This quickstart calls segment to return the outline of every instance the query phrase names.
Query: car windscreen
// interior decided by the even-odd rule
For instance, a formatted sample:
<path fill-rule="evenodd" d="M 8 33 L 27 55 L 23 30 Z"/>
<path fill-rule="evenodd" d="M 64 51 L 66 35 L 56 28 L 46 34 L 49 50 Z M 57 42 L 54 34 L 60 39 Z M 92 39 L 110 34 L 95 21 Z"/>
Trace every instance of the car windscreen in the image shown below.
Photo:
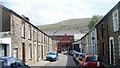
<path fill-rule="evenodd" d="M 0 68 L 2 68 L 6 66 L 7 66 L 7 64 L 5 60 L 0 59 Z"/>
<path fill-rule="evenodd" d="M 96 61 L 96 58 L 92 56 L 88 57 L 86 59 L 87 62 L 92 62 Z"/>

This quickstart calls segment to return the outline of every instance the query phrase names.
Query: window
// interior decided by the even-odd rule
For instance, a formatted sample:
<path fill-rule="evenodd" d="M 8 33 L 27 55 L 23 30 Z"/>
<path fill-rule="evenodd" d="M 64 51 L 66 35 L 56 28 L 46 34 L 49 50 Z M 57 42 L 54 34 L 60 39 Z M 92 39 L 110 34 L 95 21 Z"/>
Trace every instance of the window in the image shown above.
<path fill-rule="evenodd" d="M 49 37 L 47 37 L 47 43 L 49 46 Z"/>
<path fill-rule="evenodd" d="M 96 61 L 96 58 L 92 56 L 88 56 L 86 59 L 87 63 L 88 62 Z"/>
<path fill-rule="evenodd" d="M 41 33 L 41 43 L 43 43 L 43 33 Z"/>
<path fill-rule="evenodd" d="M 46 47 L 44 45 L 44 53 L 46 53 Z M 45 57 L 45 54 L 44 55 Z"/>
<path fill-rule="evenodd" d="M 104 36 L 104 32 L 103 23 L 101 26 L 101 35 L 103 39 Z"/>
<path fill-rule="evenodd" d="M 33 39 L 35 42 L 35 31 L 33 29 Z"/>
<path fill-rule="evenodd" d="M 7 44 L 0 44 L 0 56 L 8 56 L 7 53 L 8 52 L 7 47 L 8 49 Z"/>
<path fill-rule="evenodd" d="M 117 10 L 113 12 L 113 26 L 114 32 L 118 31 L 119 27 L 119 21 L 118 14 L 118 10 Z"/>
<path fill-rule="evenodd" d="M 99 39 L 99 31 L 97 27 L 97 39 Z"/>
<path fill-rule="evenodd" d="M 38 30 L 38 42 L 40 42 L 40 38 L 42 37 L 40 37 L 41 35 L 41 34 Z"/>
<path fill-rule="evenodd" d="M 32 59 L 32 45 L 30 43 L 29 48 L 29 59 Z"/>
<path fill-rule="evenodd" d="M 25 38 L 25 25 L 24 21 L 22 21 L 21 26 L 21 34 L 22 38 Z"/>
<path fill-rule="evenodd" d="M 36 41 L 37 39 L 37 31 L 33 30 L 33 40 Z"/>
<path fill-rule="evenodd" d="M 118 46 L 119 58 L 120 60 L 120 36 L 118 36 Z"/>
<path fill-rule="evenodd" d="M 92 39 L 91 42 L 93 44 L 95 44 L 95 36 L 93 32 L 92 31 L 91 38 Z"/>
<path fill-rule="evenodd" d="M 93 54 L 95 54 L 95 46 L 93 44 Z"/>
<path fill-rule="evenodd" d="M 28 33 L 28 37 L 31 41 L 31 26 L 29 24 Z"/>
<path fill-rule="evenodd" d="M 38 45 L 37 50 L 37 57 L 40 57 L 40 45 Z"/>
<path fill-rule="evenodd" d="M 14 36 L 15 34 L 15 23 L 13 19 L 12 22 L 12 28 L 13 32 L 12 30 Z"/>
<path fill-rule="evenodd" d="M 47 41 L 46 36 L 45 34 L 44 36 L 44 43 L 46 44 Z"/>

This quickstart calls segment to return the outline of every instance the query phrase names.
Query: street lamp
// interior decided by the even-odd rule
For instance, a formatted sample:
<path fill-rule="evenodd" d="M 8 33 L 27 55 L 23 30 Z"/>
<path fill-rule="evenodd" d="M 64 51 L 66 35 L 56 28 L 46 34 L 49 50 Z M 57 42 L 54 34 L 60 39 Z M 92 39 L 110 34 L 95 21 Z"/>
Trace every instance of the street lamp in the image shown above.
<path fill-rule="evenodd" d="M 54 34 L 54 48 L 56 46 L 55 39 L 55 34 L 59 31 L 55 31 Z"/>
<path fill-rule="evenodd" d="M 55 31 L 54 34 L 54 43 L 55 41 L 55 33 L 59 32 L 57 31 Z"/>

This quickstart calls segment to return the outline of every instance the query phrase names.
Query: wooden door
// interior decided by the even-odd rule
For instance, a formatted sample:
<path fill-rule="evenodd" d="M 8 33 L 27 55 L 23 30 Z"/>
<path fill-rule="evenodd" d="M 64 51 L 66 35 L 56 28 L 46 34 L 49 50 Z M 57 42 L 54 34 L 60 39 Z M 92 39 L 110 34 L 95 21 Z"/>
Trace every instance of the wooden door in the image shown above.
<path fill-rule="evenodd" d="M 22 59 L 24 63 L 25 61 L 25 43 L 22 43 Z"/>

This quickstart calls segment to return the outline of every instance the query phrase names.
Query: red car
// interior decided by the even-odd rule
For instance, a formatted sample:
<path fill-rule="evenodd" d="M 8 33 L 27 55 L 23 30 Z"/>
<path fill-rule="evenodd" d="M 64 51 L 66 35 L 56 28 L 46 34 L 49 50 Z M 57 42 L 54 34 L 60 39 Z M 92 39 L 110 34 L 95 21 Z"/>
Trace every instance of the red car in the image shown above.
<path fill-rule="evenodd" d="M 97 57 L 96 59 L 96 56 L 86 56 L 86 57 L 82 59 L 79 63 L 80 63 L 80 67 L 83 68 L 104 68 L 104 65 L 101 60 L 100 62 Z"/>

